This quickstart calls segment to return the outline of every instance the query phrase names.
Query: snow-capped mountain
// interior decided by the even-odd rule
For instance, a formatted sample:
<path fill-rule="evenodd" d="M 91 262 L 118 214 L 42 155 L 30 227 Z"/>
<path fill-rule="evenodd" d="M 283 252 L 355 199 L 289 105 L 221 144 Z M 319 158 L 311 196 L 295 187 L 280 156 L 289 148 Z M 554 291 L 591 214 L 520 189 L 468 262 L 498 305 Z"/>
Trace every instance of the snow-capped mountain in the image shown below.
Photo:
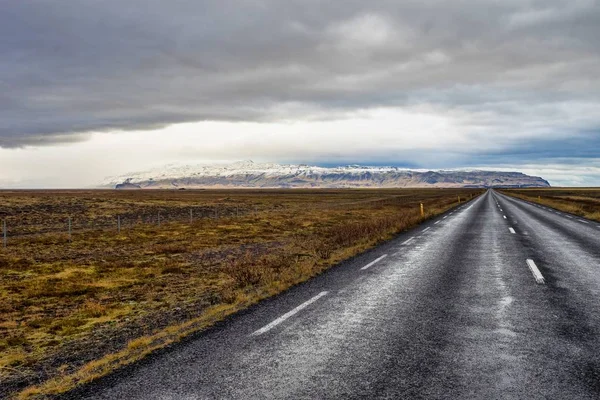
<path fill-rule="evenodd" d="M 301 164 L 297 165 L 284 165 L 272 163 L 255 163 L 250 160 L 224 165 L 168 165 L 164 167 L 141 172 L 137 172 L 107 179 L 99 186 L 123 189 L 128 188 L 281 188 L 308 188 L 312 187 L 335 188 L 378 187 L 549 187 L 548 182 L 538 177 L 533 177 L 517 172 L 510 172 L 451 170 L 432 171 L 422 170 L 411 170 L 395 167 L 377 167 L 352 165 L 328 168 Z"/>

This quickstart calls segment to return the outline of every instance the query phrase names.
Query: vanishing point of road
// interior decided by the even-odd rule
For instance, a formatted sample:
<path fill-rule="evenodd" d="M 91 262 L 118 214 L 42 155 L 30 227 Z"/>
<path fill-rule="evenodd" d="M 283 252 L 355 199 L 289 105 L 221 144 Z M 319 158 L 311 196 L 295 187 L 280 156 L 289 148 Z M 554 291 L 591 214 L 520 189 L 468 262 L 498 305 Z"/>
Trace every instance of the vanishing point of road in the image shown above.
<path fill-rule="evenodd" d="M 600 399 L 600 223 L 502 195 L 492 189 L 479 198 L 422 225 L 373 250 L 356 257 L 287 292 L 259 304 L 178 345 L 72 394 L 78 398 L 104 399 L 322 399 L 385 398 L 471 399 Z"/>

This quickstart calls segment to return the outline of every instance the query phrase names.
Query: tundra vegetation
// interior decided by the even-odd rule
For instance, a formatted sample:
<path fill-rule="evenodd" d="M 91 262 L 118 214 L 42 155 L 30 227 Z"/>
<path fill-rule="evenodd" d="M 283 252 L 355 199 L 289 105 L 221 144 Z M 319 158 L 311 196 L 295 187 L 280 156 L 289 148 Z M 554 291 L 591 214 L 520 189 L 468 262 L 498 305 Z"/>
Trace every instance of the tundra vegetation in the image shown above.
<path fill-rule="evenodd" d="M 0 247 L 0 397 L 35 398 L 60 393 L 104 375 L 172 343 L 262 299 L 279 293 L 429 218 L 482 193 L 479 189 L 388 189 L 384 190 L 283 190 L 24 191 L 0 192 L 0 219 L 6 220 L 10 229 L 7 248 Z M 73 224 L 72 235 L 68 234 L 65 222 L 69 217 Z M 191 221 L 187 217 L 190 209 L 197 211 Z M 121 231 L 117 231 L 117 215 L 121 220 Z M 425 215 L 421 215 L 420 203 L 424 204 Z M 158 213 L 165 218 L 159 226 Z"/>
<path fill-rule="evenodd" d="M 534 189 L 515 189 L 503 190 L 503 193 L 519 198 L 540 204 L 566 212 L 600 222 L 600 188 L 536 188 Z"/>

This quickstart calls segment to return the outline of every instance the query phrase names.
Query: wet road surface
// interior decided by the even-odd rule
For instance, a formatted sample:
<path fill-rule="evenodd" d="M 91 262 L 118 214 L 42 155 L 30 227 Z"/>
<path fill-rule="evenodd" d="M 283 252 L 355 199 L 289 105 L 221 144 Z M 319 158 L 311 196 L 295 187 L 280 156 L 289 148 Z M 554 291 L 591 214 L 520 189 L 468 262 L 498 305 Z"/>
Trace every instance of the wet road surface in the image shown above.
<path fill-rule="evenodd" d="M 461 399 L 569 398 L 600 399 L 600 224 L 489 191 L 485 195 L 334 268 L 323 275 L 233 317 L 206 332 L 75 393 L 71 397 L 97 399 L 291 399 L 394 398 Z"/>

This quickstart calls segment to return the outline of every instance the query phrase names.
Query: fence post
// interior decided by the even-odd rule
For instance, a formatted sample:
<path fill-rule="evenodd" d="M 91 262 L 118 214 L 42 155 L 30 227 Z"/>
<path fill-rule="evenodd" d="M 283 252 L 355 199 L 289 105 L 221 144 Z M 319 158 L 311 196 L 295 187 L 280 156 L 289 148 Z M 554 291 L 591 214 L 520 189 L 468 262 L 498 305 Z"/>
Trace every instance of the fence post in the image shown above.
<path fill-rule="evenodd" d="M 7 246 L 7 227 L 6 220 L 3 220 L 3 247 L 6 248 Z"/>
<path fill-rule="evenodd" d="M 423 203 L 420 203 L 420 208 L 421 216 L 424 216 L 424 207 Z"/>
<path fill-rule="evenodd" d="M 193 222 L 193 209 L 190 209 L 189 213 L 190 215 L 190 224 L 194 223 Z"/>
<path fill-rule="evenodd" d="M 118 224 L 118 232 L 120 235 L 121 231 L 121 218 L 119 214 L 117 222 Z"/>
<path fill-rule="evenodd" d="M 72 226 L 71 217 L 68 217 L 68 234 L 69 240 L 71 243 L 72 239 Z"/>
<path fill-rule="evenodd" d="M 458 196 L 458 203 L 462 202 L 461 201 L 460 196 Z"/>

